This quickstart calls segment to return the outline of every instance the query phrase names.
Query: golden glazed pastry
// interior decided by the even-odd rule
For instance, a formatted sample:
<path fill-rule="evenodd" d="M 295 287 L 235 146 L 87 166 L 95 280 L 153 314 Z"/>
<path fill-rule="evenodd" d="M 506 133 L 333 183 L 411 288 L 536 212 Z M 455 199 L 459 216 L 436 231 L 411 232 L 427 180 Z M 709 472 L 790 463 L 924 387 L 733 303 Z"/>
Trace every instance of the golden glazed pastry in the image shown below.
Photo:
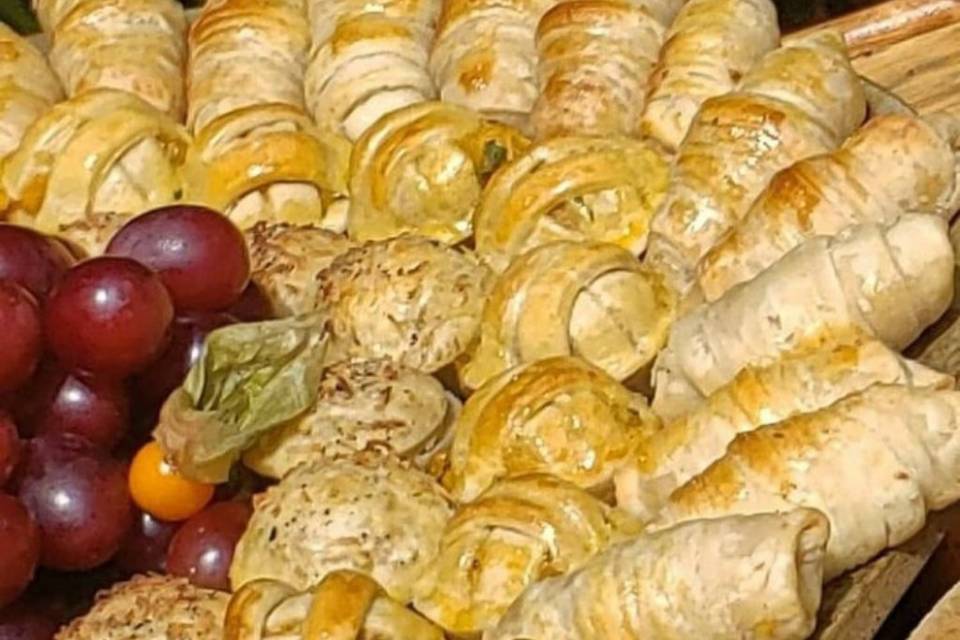
<path fill-rule="evenodd" d="M 194 587 L 185 579 L 166 576 L 134 576 L 130 581 L 117 584 L 97 596 L 97 601 L 89 613 L 73 621 L 57 633 L 54 640 L 221 640 L 223 636 L 223 619 L 230 596 L 226 593 Z"/>
<path fill-rule="evenodd" d="M 328 574 L 316 585 L 302 592 L 282 582 L 266 579 L 249 582 L 232 595 L 225 619 L 224 640 L 445 640 L 442 630 L 388 596 L 376 581 L 364 574 L 347 570 L 338 570 Z"/>
<path fill-rule="evenodd" d="M 428 567 L 416 587 L 415 607 L 457 637 L 476 634 L 495 625 L 509 606 L 524 589 L 543 578 L 576 570 L 597 553 L 613 543 L 640 532 L 639 524 L 573 485 L 550 475 L 534 474 L 512 478 L 494 485 L 475 501 L 461 507 L 447 525 L 443 535 L 440 552 Z"/>
<path fill-rule="evenodd" d="M 470 348 L 478 336 L 482 307 L 492 280 L 490 272 L 469 251 L 452 248 L 420 236 L 400 236 L 389 240 L 367 243 L 336 258 L 329 267 L 317 275 L 318 296 L 314 308 L 329 310 L 334 340 L 347 356 L 359 359 L 388 357 L 409 368 L 432 373 L 452 363 Z"/>
<path fill-rule="evenodd" d="M 944 509 L 960 497 L 960 392 L 892 386 L 875 386 L 820 411 L 791 418 L 781 423 L 738 435 L 718 462 L 674 492 L 654 526 L 666 526 L 694 519 L 779 511 L 801 506 L 819 509 L 829 517 L 832 527 L 823 568 L 827 581 L 865 562 L 883 550 L 906 541 L 924 526 L 927 512 Z"/>
<path fill-rule="evenodd" d="M 659 54 L 659 60 L 651 77 L 649 94 L 642 116 L 642 131 L 672 152 L 677 150 L 700 107 L 707 99 L 730 92 L 762 56 L 778 46 L 779 38 L 776 9 L 771 0 L 689 0 L 682 8 L 667 32 L 664 45 Z"/>
<path fill-rule="evenodd" d="M 247 528 L 237 545 L 230 571 L 231 583 L 235 591 L 252 580 L 267 578 L 286 582 L 296 589 L 307 590 L 335 569 L 350 569 L 367 573 L 379 582 L 392 597 L 403 603 L 408 602 L 412 594 L 412 586 L 438 551 L 443 529 L 452 512 L 451 503 L 439 484 L 431 477 L 399 462 L 379 457 L 318 462 L 298 467 L 274 486 L 254 498 L 254 511 Z"/>
<path fill-rule="evenodd" d="M 804 158 L 834 150 L 864 119 L 866 106 L 862 85 L 848 60 L 843 38 L 835 32 L 823 32 L 801 39 L 768 54 L 744 78 L 737 91 L 704 102 L 679 150 L 667 198 L 652 220 L 647 262 L 666 275 L 670 283 L 683 293 L 691 285 L 696 263 L 739 221 L 776 172 Z"/>
<path fill-rule="evenodd" d="M 637 135 L 649 76 L 663 40 L 663 26 L 640 4 L 626 0 L 566 0 L 548 11 L 540 21 L 537 31 L 539 97 L 534 105 L 531 120 L 536 138 L 541 140 L 566 135 Z"/>
<path fill-rule="evenodd" d="M 591 559 L 584 567 L 566 576 L 552 577 L 531 586 L 513 605 L 496 628 L 485 635 L 483 640 L 597 640 L 604 637 L 628 640 L 732 640 L 803 640 L 813 632 L 820 602 L 824 547 L 829 536 L 829 525 L 821 513 L 804 509 L 781 514 L 767 514 L 694 521 L 658 533 L 646 534 L 614 546 Z"/>
<path fill-rule="evenodd" d="M 29 126 L 52 106 L 63 98 L 62 89 L 43 55 L 29 42 L 5 24 L 0 22 L 0 160 L 16 149 Z"/>
<path fill-rule="evenodd" d="M 356 143 L 351 159 L 350 202 L 348 230 L 351 237 L 361 241 L 382 239 L 410 232 L 455 244 L 472 234 L 472 221 L 483 187 L 496 169 L 527 149 L 528 141 L 520 133 L 508 126 L 485 120 L 467 109 L 453 105 L 432 101 L 410 106 L 388 114 L 367 130 Z"/>
<path fill-rule="evenodd" d="M 177 201 L 183 195 L 179 171 L 190 140 L 185 130 L 170 118 L 132 94 L 116 90 L 104 89 L 89 91 L 57 105 L 33 123 L 24 136 L 21 146 L 3 162 L 1 179 L 8 201 L 6 213 L 17 221 L 54 234 L 73 224 L 95 220 L 96 214 L 107 213 L 129 216 Z"/>
<path fill-rule="evenodd" d="M 310 37 L 304 0 L 287 0 L 265 3 L 254 0 L 215 0 L 206 4 L 190 31 L 189 98 L 189 122 L 196 136 L 188 165 L 190 199 L 223 211 L 242 228 L 248 228 L 261 220 L 320 225 L 341 232 L 345 225 L 347 178 L 350 143 L 331 132 L 321 133 L 308 116 L 303 96 L 307 52 Z"/>
<path fill-rule="evenodd" d="M 645 269 L 633 255 L 616 245 L 593 242 L 558 241 L 541 246 L 518 257 L 496 282 L 485 304 L 480 329 L 480 341 L 469 361 L 461 369 L 461 380 L 466 388 L 474 389 L 507 369 L 553 356 L 576 355 L 597 366 L 619 381 L 630 378 L 648 366 L 665 343 L 675 313 L 675 295 L 663 285 L 660 276 Z"/>
<path fill-rule="evenodd" d="M 259 222 L 245 232 L 251 260 L 251 277 L 271 301 L 275 314 L 280 317 L 304 314 L 313 309 L 318 296 L 316 275 L 331 264 L 335 258 L 356 245 L 343 236 L 313 225 L 296 225 L 285 223 Z"/>
<path fill-rule="evenodd" d="M 729 382 L 744 367 L 763 363 L 808 344 L 842 338 L 853 330 L 864 331 L 898 350 L 907 346 L 948 308 L 953 295 L 954 258 L 944 219 L 924 214 L 912 214 L 887 227 L 871 223 L 855 226 L 833 237 L 815 237 L 802 244 L 754 279 L 730 290 L 719 299 L 685 314 L 673 325 L 666 348 L 658 356 L 653 373 L 655 392 L 652 408 L 664 419 L 680 415 L 702 404 L 703 398 Z"/>
<path fill-rule="evenodd" d="M 507 371 L 491 380 L 470 397 L 454 426 L 453 438 L 443 484 L 459 502 L 470 502 L 500 477 L 532 472 L 550 473 L 596 493 L 609 493 L 614 472 L 634 457 L 639 441 L 659 429 L 659 420 L 651 413 L 643 396 L 632 393 L 598 369 L 576 358 L 558 357 L 543 360 Z"/>
<path fill-rule="evenodd" d="M 478 253 L 498 272 L 504 271 L 515 257 L 533 248 L 555 240 L 591 240 L 616 244 L 638 255 L 645 248 L 651 217 L 661 203 L 668 188 L 669 166 L 663 154 L 641 141 L 621 137 L 599 138 L 571 137 L 554 139 L 533 147 L 527 152 L 495 173 L 486 187 L 475 217 L 475 241 Z"/>
<path fill-rule="evenodd" d="M 662 429 L 642 439 L 633 462 L 622 467 L 616 476 L 617 504 L 646 521 L 651 519 L 675 489 L 703 471 L 713 462 L 723 456 L 727 446 L 739 434 L 782 421 L 793 416 L 818 410 L 875 384 L 896 384 L 921 388 L 952 389 L 955 385 L 954 378 L 903 358 L 878 340 L 859 336 L 842 344 L 802 349 L 765 366 L 749 366 L 738 373 L 734 379 L 705 398 L 702 405 L 685 415 L 666 422 Z"/>
<path fill-rule="evenodd" d="M 863 222 L 892 222 L 905 211 L 951 217 L 956 209 L 953 202 L 957 188 L 958 160 L 950 144 L 932 127 L 919 118 L 900 115 L 887 115 L 873 119 L 851 137 L 835 152 L 801 161 L 778 173 L 739 223 L 701 261 L 697 268 L 697 283 L 706 300 L 713 301 L 734 285 L 753 278 L 807 238 L 817 235 L 833 235 L 851 225 Z"/>
<path fill-rule="evenodd" d="M 349 456 L 375 447 L 422 464 L 445 442 L 460 408 L 459 400 L 447 393 L 435 377 L 398 366 L 388 359 L 338 363 L 327 368 L 323 372 L 314 408 L 294 420 L 262 436 L 254 447 L 244 454 L 244 463 L 262 475 L 279 479 L 298 465 L 314 461 Z"/>
<path fill-rule="evenodd" d="M 96 89 L 114 89 L 130 92 L 176 120 L 182 121 L 185 107 L 183 79 L 186 59 L 186 22 L 181 4 L 173 0 L 32 0 L 42 27 L 51 41 L 50 62 L 71 97 Z"/>
<path fill-rule="evenodd" d="M 435 98 L 436 91 L 427 67 L 429 50 L 441 4 L 440 0 L 307 0 L 313 41 L 306 77 L 306 99 L 319 127 L 355 140 L 381 117 L 394 110 Z"/>

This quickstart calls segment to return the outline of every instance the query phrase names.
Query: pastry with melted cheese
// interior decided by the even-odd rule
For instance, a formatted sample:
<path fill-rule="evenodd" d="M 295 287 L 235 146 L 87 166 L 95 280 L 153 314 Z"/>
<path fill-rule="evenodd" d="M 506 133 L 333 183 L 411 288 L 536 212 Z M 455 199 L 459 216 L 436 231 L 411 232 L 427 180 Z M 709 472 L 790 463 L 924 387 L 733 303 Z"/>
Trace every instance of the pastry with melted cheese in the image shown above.
<path fill-rule="evenodd" d="M 474 213 L 485 185 L 494 171 L 526 150 L 529 141 L 511 127 L 484 119 L 467 109 L 449 104 L 431 101 L 397 110 L 381 118 L 357 140 L 352 156 L 350 186 L 351 197 L 348 221 L 348 234 L 358 241 L 378 240 L 406 233 L 414 233 L 453 244 L 472 236 Z"/>
<path fill-rule="evenodd" d="M 849 62 L 842 35 L 829 31 L 802 38 L 767 54 L 744 78 L 736 91 L 707 100 L 697 114 L 678 152 L 669 192 L 652 222 L 646 261 L 665 274 L 669 282 L 683 294 L 692 283 L 693 270 L 698 262 L 742 217 L 776 173 L 799 160 L 834 150 L 863 122 L 866 107 L 862 84 Z"/>
<path fill-rule="evenodd" d="M 388 596 L 374 579 L 365 574 L 349 570 L 336 570 L 326 575 L 319 583 L 304 591 L 300 591 L 283 582 L 267 579 L 249 582 L 231 596 L 225 619 L 223 640 L 312 640 L 321 638 L 337 640 L 445 640 L 442 630 Z"/>
<path fill-rule="evenodd" d="M 514 258 L 540 245 L 557 240 L 589 240 L 616 244 L 638 255 L 644 250 L 652 216 L 663 200 L 669 182 L 669 165 L 664 155 L 645 142 L 621 137 L 599 138 L 570 137 L 554 139 L 537 145 L 495 173 L 485 189 L 475 217 L 474 231 L 477 251 L 493 269 L 503 272 Z"/>
<path fill-rule="evenodd" d="M 705 398 L 702 405 L 687 414 L 665 422 L 664 428 L 640 440 L 635 460 L 621 468 L 616 477 L 617 505 L 646 520 L 652 519 L 674 490 L 703 471 L 723 454 L 737 435 L 805 413 L 816 411 L 877 384 L 895 384 L 919 388 L 950 389 L 955 387 L 954 378 L 904 358 L 876 339 L 858 336 L 841 344 L 829 345 L 788 354 L 767 366 L 750 366 L 739 372 L 734 379 Z"/>
<path fill-rule="evenodd" d="M 235 591 L 251 581 L 267 578 L 284 582 L 299 590 L 309 589 L 332 571 L 344 568 L 367 573 L 381 584 L 389 595 L 402 603 L 409 602 L 415 582 L 438 551 L 444 526 L 452 513 L 452 504 L 444 491 L 432 477 L 403 463 L 379 457 L 322 461 L 298 467 L 276 485 L 254 498 L 254 511 L 247 528 L 237 545 L 230 570 L 230 581 Z"/>
<path fill-rule="evenodd" d="M 570 574 L 548 578 L 529 587 L 506 613 L 500 622 L 483 640 L 595 640 L 603 637 L 630 640 L 664 639 L 677 640 L 769 640 L 803 640 L 813 632 L 821 599 L 824 549 L 831 532 L 825 517 L 815 510 L 799 509 L 782 514 L 771 513 L 692 521 L 660 532 L 644 534 L 613 546 L 590 559 L 584 566 Z"/>
<path fill-rule="evenodd" d="M 114 89 L 132 93 L 178 122 L 182 121 L 185 107 L 184 90 L 184 72 L 187 45 L 185 39 L 187 25 L 181 4 L 173 0 L 32 0 L 40 22 L 51 43 L 50 61 L 70 98 L 96 89 Z"/>
<path fill-rule="evenodd" d="M 553 356 L 574 355 L 594 364 L 618 380 L 627 380 L 640 373 L 649 374 L 649 366 L 666 341 L 675 313 L 675 295 L 663 285 L 660 276 L 645 269 L 633 255 L 616 245 L 593 242 L 558 241 L 543 245 L 518 257 L 496 282 L 485 304 L 480 327 L 480 340 L 469 361 L 461 369 L 460 379 L 466 388 L 474 389 L 507 369 Z"/>
<path fill-rule="evenodd" d="M 673 418 L 701 405 L 704 398 L 732 380 L 743 367 L 769 362 L 788 352 L 818 344 L 841 341 L 852 332 L 867 332 L 897 351 L 906 347 L 947 310 L 953 295 L 954 254 L 944 219 L 925 214 L 912 214 L 887 227 L 873 223 L 854 226 L 833 237 L 818 236 L 803 243 L 757 277 L 734 288 L 715 301 L 683 314 L 672 327 L 666 348 L 658 355 L 653 372 L 655 391 L 652 407 L 663 418 Z"/>
<path fill-rule="evenodd" d="M 643 396 L 631 392 L 600 370 L 577 358 L 557 357 L 539 361 L 506 371 L 488 382 L 469 398 L 455 424 L 447 469 L 442 482 L 459 502 L 470 502 L 500 477 L 535 472 L 550 473 L 599 494 L 609 494 L 614 471 L 634 457 L 640 439 L 659 430 L 659 421 L 650 411 Z"/>
<path fill-rule="evenodd" d="M 496 484 L 471 503 L 461 507 L 447 525 L 442 537 L 440 553 L 430 564 L 416 586 L 415 607 L 457 637 L 476 634 L 495 625 L 511 603 L 526 588 L 541 579 L 575 570 L 609 545 L 640 532 L 637 523 L 576 486 L 549 475 L 534 474 L 515 477 Z M 534 636 L 551 639 L 554 635 Z"/>
<path fill-rule="evenodd" d="M 820 509 L 831 521 L 831 531 L 823 566 L 826 581 L 873 558 L 878 553 L 908 540 L 924 526 L 928 512 L 944 509 L 960 497 L 960 391 L 877 385 L 822 410 L 790 418 L 778 424 L 737 435 L 721 459 L 674 492 L 653 526 L 660 527 L 696 519 L 781 511 L 799 506 Z"/>

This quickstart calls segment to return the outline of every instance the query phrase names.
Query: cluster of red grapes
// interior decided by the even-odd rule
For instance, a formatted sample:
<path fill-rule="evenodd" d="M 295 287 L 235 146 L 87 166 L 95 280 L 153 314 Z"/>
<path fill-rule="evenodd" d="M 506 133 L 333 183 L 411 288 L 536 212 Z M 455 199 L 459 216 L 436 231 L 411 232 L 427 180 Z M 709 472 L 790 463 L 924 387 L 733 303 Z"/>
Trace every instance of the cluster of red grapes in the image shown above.
<path fill-rule="evenodd" d="M 158 409 L 200 354 L 204 337 L 213 329 L 236 322 L 268 318 L 270 306 L 249 282 L 250 264 L 243 236 L 224 215 L 200 207 L 178 206 L 153 211 L 133 219 L 111 239 L 104 256 L 83 260 L 62 241 L 22 227 L 0 224 L 0 553 L 0 638 L 50 639 L 52 622 L 37 615 L 31 622 L 24 594 L 37 574 L 86 571 L 109 565 L 122 572 L 170 571 L 212 588 L 225 588 L 234 545 L 250 515 L 247 503 L 173 477 L 159 455 L 155 465 L 138 453 L 136 475 L 130 472 L 131 455 L 147 441 Z M 137 493 L 159 499 L 159 514 L 137 499 Z M 158 519 L 169 512 L 184 523 Z M 179 485 L 187 487 L 184 496 L 175 491 Z"/>

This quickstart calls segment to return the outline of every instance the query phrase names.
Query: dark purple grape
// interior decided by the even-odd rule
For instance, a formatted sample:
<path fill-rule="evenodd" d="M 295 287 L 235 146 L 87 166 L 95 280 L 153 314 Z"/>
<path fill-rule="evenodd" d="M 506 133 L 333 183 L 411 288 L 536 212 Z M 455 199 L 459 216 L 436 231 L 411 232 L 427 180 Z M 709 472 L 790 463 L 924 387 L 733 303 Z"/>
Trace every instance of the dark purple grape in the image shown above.
<path fill-rule="evenodd" d="M 167 344 L 169 328 L 173 318 L 173 307 L 169 295 L 159 277 L 148 268 L 132 260 L 114 257 L 101 257 L 84 262 L 67 272 L 51 293 L 45 311 L 45 326 L 48 345 L 61 362 L 71 369 L 118 378 L 142 369 L 158 357 Z"/>
<path fill-rule="evenodd" d="M 0 280 L 0 350 L 0 392 L 6 392 L 17 388 L 29 379 L 36 368 L 42 354 L 43 344 L 43 330 L 40 309 L 34 296 L 25 288 L 10 280 Z"/>
<path fill-rule="evenodd" d="M 237 501 L 214 503 L 185 522 L 172 540 L 167 554 L 167 569 L 171 574 L 187 578 L 195 585 L 207 588 L 229 591 L 229 570 L 236 544 L 243 533 L 252 512 L 248 503 Z"/>
<path fill-rule="evenodd" d="M 5 486 L 13 474 L 19 462 L 21 453 L 21 445 L 16 426 L 13 421 L 7 413 L 0 411 L 0 487 Z"/>
<path fill-rule="evenodd" d="M 129 404 L 124 384 L 108 379 L 99 379 L 60 371 L 59 384 L 52 385 L 46 391 L 45 401 L 33 417 L 34 430 L 37 435 L 56 435 L 64 433 L 74 433 L 109 452 L 118 443 L 125 433 L 129 422 Z"/>
<path fill-rule="evenodd" d="M 227 308 L 238 300 L 247 284 L 250 274 L 250 260 L 243 235 L 231 221 L 220 213 L 203 207 L 190 205 L 175 205 L 148 212 L 128 222 L 111 240 L 106 250 L 107 254 L 132 258 L 153 269 L 158 273 L 169 290 L 178 311 L 213 311 Z"/>
<path fill-rule="evenodd" d="M 33 578 L 40 555 L 40 534 L 36 523 L 22 503 L 15 497 L 5 494 L 0 494 L 0 607 L 4 607 L 15 600 L 22 594 Z"/>
<path fill-rule="evenodd" d="M 241 322 L 258 322 L 274 318 L 274 313 L 271 301 L 256 282 L 251 281 L 245 289 L 239 300 L 226 311 Z"/>
<path fill-rule="evenodd" d="M 51 616 L 49 612 L 35 603 L 21 600 L 9 605 L 0 612 L 0 640 L 52 640 L 60 625 L 59 621 Z"/>
<path fill-rule="evenodd" d="M 41 533 L 41 563 L 48 568 L 64 571 L 74 571 L 94 568 L 110 560 L 119 548 L 132 523 L 133 507 L 128 493 L 125 466 L 82 439 L 68 434 L 57 437 L 34 438 L 29 444 L 22 467 L 17 476 L 18 495 L 39 525 Z"/>
<path fill-rule="evenodd" d="M 74 258 L 61 243 L 26 227 L 0 223 L 0 278 L 16 282 L 32 293 L 37 299 L 43 299 L 60 278 L 75 262 Z"/>
<path fill-rule="evenodd" d="M 171 523 L 157 519 L 145 512 L 139 511 L 135 517 L 133 525 L 114 560 L 118 567 L 131 574 L 152 572 L 161 573 L 166 572 L 166 557 L 170 542 L 180 527 L 180 523 Z"/>

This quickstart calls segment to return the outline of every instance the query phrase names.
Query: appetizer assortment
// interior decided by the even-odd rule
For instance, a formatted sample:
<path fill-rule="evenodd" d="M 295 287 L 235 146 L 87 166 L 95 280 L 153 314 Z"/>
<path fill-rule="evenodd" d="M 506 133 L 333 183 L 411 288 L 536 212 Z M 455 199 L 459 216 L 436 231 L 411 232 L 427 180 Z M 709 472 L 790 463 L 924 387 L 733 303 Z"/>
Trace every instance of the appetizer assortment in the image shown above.
<path fill-rule="evenodd" d="M 174 0 L 33 0 L 50 47 L 47 55 L 7 28 L 0 29 L 0 435 L 0 606 L 27 606 L 46 573 L 110 569 L 119 581 L 56 633 L 57 640 L 434 640 L 757 639 L 801 640 L 814 634 L 826 584 L 915 535 L 931 514 L 960 500 L 960 397 L 953 371 L 939 371 L 902 355 L 952 304 L 957 259 L 948 228 L 960 205 L 960 119 L 893 108 L 852 70 L 842 35 L 828 31 L 782 43 L 770 0 L 376 0 L 209 0 L 190 23 Z"/>

